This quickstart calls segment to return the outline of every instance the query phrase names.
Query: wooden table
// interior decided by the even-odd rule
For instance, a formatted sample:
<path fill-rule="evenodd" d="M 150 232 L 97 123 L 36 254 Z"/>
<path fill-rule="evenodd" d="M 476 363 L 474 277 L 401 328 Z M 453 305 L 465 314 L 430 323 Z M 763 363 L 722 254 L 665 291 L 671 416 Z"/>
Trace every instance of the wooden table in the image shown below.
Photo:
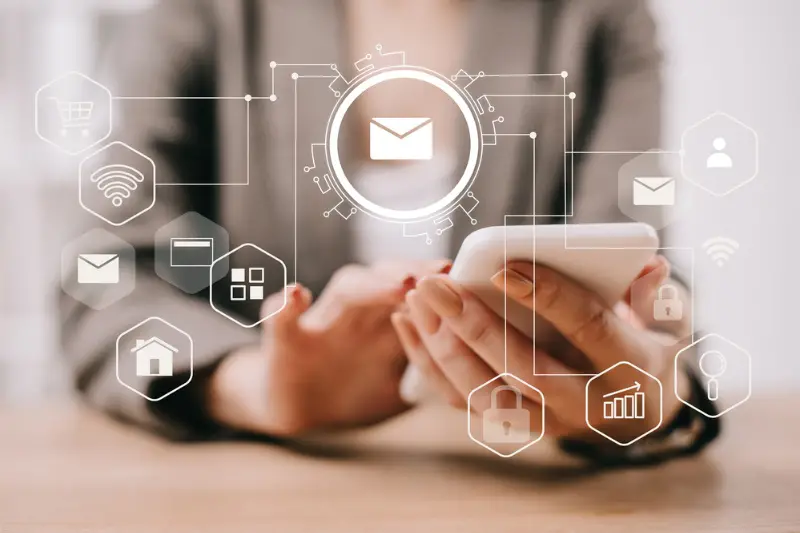
<path fill-rule="evenodd" d="M 468 440 L 463 415 L 440 408 L 425 408 L 373 429 L 324 442 L 313 440 L 295 450 L 250 443 L 184 445 L 167 443 L 73 406 L 34 410 L 0 410 L 0 533 L 100 533 L 423 532 L 489 533 L 496 531 L 655 533 L 660 532 L 800 532 L 800 397 L 754 398 L 727 416 L 724 438 L 703 457 L 649 469 L 594 473 L 566 464 L 543 466 L 548 445 L 541 443 L 512 460 L 499 459 Z"/>

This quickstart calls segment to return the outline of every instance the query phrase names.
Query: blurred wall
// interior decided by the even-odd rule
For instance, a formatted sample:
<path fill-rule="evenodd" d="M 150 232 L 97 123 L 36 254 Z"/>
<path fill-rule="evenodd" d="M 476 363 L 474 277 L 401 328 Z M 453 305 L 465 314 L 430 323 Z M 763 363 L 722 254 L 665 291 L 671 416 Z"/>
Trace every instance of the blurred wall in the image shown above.
<path fill-rule="evenodd" d="M 796 55 L 800 45 L 800 37 L 795 26 L 800 18 L 800 2 L 793 0 L 651 0 L 667 55 L 665 148 L 678 149 L 683 129 L 717 110 L 728 112 L 757 131 L 760 143 L 760 172 L 756 180 L 722 199 L 695 193 L 691 214 L 675 226 L 680 244 L 699 246 L 705 238 L 722 235 L 739 241 L 741 248 L 724 269 L 717 268 L 698 250 L 696 264 L 698 295 L 698 317 L 708 331 L 715 331 L 749 350 L 753 359 L 753 375 L 755 390 L 773 387 L 800 388 L 800 358 L 796 350 L 800 312 L 800 294 L 794 262 L 800 257 L 798 229 L 800 225 L 800 183 L 798 179 L 798 125 L 800 121 L 800 72 Z"/>

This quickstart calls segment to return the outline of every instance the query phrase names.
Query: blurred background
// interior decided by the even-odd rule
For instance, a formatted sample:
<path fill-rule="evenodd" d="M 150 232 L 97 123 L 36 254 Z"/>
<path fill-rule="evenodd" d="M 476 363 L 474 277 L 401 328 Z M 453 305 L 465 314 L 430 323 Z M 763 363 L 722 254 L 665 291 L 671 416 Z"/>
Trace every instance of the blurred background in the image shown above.
<path fill-rule="evenodd" d="M 800 49 L 800 35 L 794 28 L 799 10 L 796 0 L 651 0 L 666 57 L 664 150 L 679 150 L 683 130 L 715 111 L 725 111 L 757 131 L 760 143 L 760 173 L 754 181 L 732 194 L 721 198 L 695 193 L 691 212 L 673 225 L 674 245 L 695 247 L 695 283 L 698 295 L 697 316 L 703 329 L 721 334 L 747 349 L 752 354 L 754 394 L 800 387 L 800 358 L 796 354 L 794 333 L 800 298 L 793 262 L 799 257 L 794 200 L 800 198 L 794 142 L 800 117 L 796 97 L 800 90 L 795 51 Z M 76 162 L 36 138 L 33 126 L 34 94 L 39 87 L 70 69 L 91 73 L 95 56 L 123 17 L 135 10 L 147 9 L 155 0 L 0 0 L 0 265 L 0 403 L 30 404 L 69 394 L 58 352 L 58 336 L 54 312 L 61 247 L 70 236 L 70 221 L 77 203 Z M 717 267 L 703 252 L 701 244 L 716 235 L 735 239 L 741 247 L 724 268 Z M 741 385 L 747 382 L 745 373 L 738 376 Z"/>

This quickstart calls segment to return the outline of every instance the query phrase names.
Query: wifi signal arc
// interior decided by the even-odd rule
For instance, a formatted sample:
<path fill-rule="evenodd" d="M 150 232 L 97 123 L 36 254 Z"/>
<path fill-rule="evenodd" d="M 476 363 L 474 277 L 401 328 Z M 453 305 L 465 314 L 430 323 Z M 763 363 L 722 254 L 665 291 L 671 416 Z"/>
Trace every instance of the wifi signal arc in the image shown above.
<path fill-rule="evenodd" d="M 126 199 L 130 198 L 132 192 L 138 188 L 138 184 L 144 182 L 145 177 L 140 171 L 130 166 L 119 164 L 103 166 L 94 172 L 90 177 L 90 181 L 96 184 L 98 190 L 102 192 L 106 198 L 110 199 L 112 204 L 116 207 L 121 206 Z"/>
<path fill-rule="evenodd" d="M 703 243 L 703 247 L 706 253 L 715 264 L 720 267 L 723 267 L 739 249 L 739 243 L 732 239 L 723 237 L 716 237 L 707 240 Z"/>

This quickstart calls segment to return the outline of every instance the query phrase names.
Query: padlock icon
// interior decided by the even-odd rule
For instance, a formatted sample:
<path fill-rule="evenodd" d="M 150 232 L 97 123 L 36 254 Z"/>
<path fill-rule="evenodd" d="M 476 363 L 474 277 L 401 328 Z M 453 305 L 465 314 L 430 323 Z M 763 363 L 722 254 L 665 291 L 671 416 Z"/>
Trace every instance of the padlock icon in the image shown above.
<path fill-rule="evenodd" d="M 658 288 L 657 298 L 654 302 L 653 315 L 654 320 L 659 321 L 677 321 L 683 319 L 683 303 L 678 297 L 679 292 L 676 286 L 669 284 L 665 284 Z"/>
<path fill-rule="evenodd" d="M 522 408 L 522 395 L 519 389 L 510 385 L 505 385 L 494 388 L 491 394 L 491 406 L 483 414 L 483 441 L 490 444 L 525 443 L 530 440 L 530 413 L 528 409 Z M 516 397 L 516 408 L 510 409 L 503 409 L 497 408 L 497 397 L 499 393 L 506 391 L 513 392 Z"/>

